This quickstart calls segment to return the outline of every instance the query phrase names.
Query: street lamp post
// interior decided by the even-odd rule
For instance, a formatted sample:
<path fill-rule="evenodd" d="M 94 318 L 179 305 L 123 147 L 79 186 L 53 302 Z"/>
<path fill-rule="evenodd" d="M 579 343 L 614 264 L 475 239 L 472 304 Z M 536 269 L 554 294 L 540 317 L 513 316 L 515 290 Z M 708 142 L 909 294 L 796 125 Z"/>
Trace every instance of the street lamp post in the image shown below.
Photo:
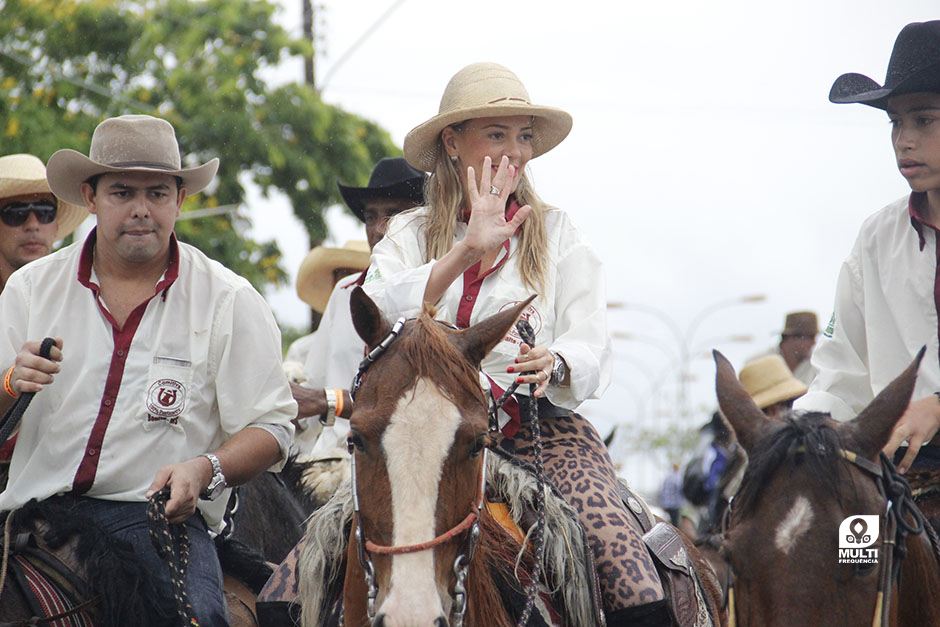
<path fill-rule="evenodd" d="M 684 331 L 669 314 L 658 308 L 643 303 L 625 302 L 608 302 L 608 309 L 614 309 L 641 312 L 656 318 L 668 328 L 675 342 L 678 353 L 677 409 L 678 417 L 682 424 L 686 424 L 689 417 L 688 383 L 690 362 L 692 358 L 692 343 L 695 334 L 702 322 L 709 316 L 716 312 L 727 308 L 745 304 L 759 303 L 767 300 L 764 294 L 757 294 L 716 302 L 704 308 L 697 313 Z M 666 348 L 666 344 L 648 336 L 619 333 L 614 332 L 613 336 L 623 339 L 631 339 L 653 345 L 659 344 L 661 349 L 668 354 L 674 353 Z"/>

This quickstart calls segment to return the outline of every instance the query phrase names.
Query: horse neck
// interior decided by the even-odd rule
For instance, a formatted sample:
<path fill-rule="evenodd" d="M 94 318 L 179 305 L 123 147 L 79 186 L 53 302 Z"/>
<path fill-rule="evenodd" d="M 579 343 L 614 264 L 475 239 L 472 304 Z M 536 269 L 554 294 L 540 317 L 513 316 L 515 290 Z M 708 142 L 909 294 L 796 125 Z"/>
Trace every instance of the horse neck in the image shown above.
<path fill-rule="evenodd" d="M 909 625 L 932 624 L 940 614 L 940 596 L 937 592 L 940 588 L 940 566 L 926 530 L 922 534 L 908 536 L 906 540 L 907 552 L 902 565 L 900 586 L 896 591 L 897 606 L 901 624 Z"/>

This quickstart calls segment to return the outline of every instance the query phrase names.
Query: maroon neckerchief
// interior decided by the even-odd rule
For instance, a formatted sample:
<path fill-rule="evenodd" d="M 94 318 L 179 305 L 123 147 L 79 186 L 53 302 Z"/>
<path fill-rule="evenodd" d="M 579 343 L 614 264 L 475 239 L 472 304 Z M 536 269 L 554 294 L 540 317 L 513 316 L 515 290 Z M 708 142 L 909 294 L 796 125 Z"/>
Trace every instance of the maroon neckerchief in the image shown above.
<path fill-rule="evenodd" d="M 456 318 L 456 327 L 463 329 L 469 327 L 471 315 L 484 279 L 502 267 L 508 259 L 510 247 L 510 239 L 503 241 L 503 254 L 493 266 L 484 272 L 480 274 L 481 262 L 475 264 L 465 271 L 463 275 L 463 291 L 459 303 Z M 510 416 L 510 420 L 502 429 L 503 434 L 508 438 L 512 438 L 521 427 L 520 409 L 515 397 L 510 396 L 500 408 Z M 514 196 L 510 196 L 505 215 L 507 221 L 511 220 L 520 208 Z M 505 391 L 487 374 L 495 398 L 500 398 Z M 466 223 L 469 219 L 469 213 L 465 212 L 459 218 Z"/>

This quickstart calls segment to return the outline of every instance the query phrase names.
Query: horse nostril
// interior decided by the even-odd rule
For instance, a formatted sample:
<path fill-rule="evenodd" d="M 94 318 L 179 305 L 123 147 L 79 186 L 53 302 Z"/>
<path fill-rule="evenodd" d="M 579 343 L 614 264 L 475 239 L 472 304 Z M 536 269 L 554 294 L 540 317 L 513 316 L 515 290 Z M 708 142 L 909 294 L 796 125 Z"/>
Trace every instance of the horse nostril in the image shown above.
<path fill-rule="evenodd" d="M 448 627 L 448 622 L 446 618 L 442 616 L 437 618 L 434 622 L 434 627 Z"/>
<path fill-rule="evenodd" d="M 380 614 L 372 621 L 372 627 L 384 627 L 385 623 L 385 614 Z"/>

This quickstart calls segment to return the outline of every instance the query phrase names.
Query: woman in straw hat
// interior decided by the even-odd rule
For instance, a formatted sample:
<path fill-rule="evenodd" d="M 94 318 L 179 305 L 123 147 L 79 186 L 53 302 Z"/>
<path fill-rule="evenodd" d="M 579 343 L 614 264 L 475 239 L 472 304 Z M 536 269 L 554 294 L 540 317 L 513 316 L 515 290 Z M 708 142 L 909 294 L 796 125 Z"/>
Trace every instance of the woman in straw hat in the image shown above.
<path fill-rule="evenodd" d="M 523 315 L 535 330 L 536 346 L 530 350 L 513 331 L 482 362 L 496 396 L 515 381 L 522 384 L 502 421 L 503 447 L 530 461 L 534 457 L 529 424 L 520 422 L 530 403 L 538 403 L 546 476 L 579 511 L 594 550 L 608 625 L 669 625 L 661 583 L 618 492 L 616 472 L 594 427 L 575 411 L 584 400 L 597 397 L 609 385 L 610 345 L 606 324 L 606 297 L 602 262 L 564 212 L 541 201 L 524 171 L 529 160 L 550 151 L 567 136 L 573 121 L 563 110 L 532 104 L 524 86 L 510 70 L 492 63 L 477 63 L 460 70 L 446 86 L 438 115 L 412 130 L 404 141 L 404 156 L 413 167 L 431 172 L 424 207 L 400 214 L 390 223 L 386 238 L 375 247 L 365 288 L 388 317 L 417 315 L 425 303 L 436 306 L 437 317 L 464 328 L 537 293 L 537 297 Z M 528 384 L 536 384 L 535 399 L 527 397 Z"/>

